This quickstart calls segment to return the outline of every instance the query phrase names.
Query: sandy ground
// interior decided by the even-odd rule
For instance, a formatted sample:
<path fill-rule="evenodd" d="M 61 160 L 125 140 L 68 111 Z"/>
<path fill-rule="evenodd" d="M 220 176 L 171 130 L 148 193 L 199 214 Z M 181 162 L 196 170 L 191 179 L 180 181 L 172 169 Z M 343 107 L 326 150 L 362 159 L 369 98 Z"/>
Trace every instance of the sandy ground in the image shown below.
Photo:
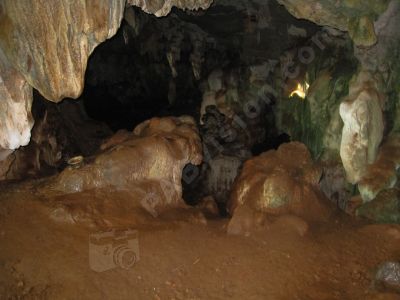
<path fill-rule="evenodd" d="M 290 222 L 277 222 L 270 225 L 264 230 L 247 237 L 226 235 L 227 219 L 208 220 L 206 225 L 178 215 L 168 220 L 149 220 L 147 225 L 141 225 L 136 228 L 120 226 L 120 230 L 138 229 L 139 259 L 130 269 L 115 268 L 102 272 L 96 272 L 91 268 L 89 246 L 91 234 L 99 232 L 99 228 L 89 228 L 85 226 L 55 222 L 47 216 L 41 199 L 33 194 L 31 190 L 23 186 L 10 188 L 0 187 L 0 299 L 322 299 L 400 299 L 400 296 L 379 290 L 373 280 L 376 267 L 386 260 L 400 260 L 400 226 L 370 225 L 336 212 L 324 224 L 309 224 L 308 231 Z M 124 197 L 124 195 L 111 194 L 107 197 Z M 95 260 L 106 259 L 99 255 Z"/>

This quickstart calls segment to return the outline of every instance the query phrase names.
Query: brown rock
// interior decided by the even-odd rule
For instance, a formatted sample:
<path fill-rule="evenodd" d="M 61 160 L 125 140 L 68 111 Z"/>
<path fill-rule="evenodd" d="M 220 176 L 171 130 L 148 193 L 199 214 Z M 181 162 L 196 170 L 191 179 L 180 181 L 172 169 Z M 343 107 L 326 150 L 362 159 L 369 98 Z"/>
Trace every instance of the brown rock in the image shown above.
<path fill-rule="evenodd" d="M 66 97 L 76 98 L 82 93 L 84 78 L 88 57 L 97 45 L 115 34 L 120 25 L 125 7 L 125 1 L 121 0 L 112 1 L 108 0 L 84 1 L 80 0 L 42 1 L 29 1 L 31 2 L 6 0 L 2 2 L 0 12 L 0 46 L 7 58 L 21 74 L 26 81 L 48 99 L 57 102 Z"/>
<path fill-rule="evenodd" d="M 167 15 L 171 10 L 173 6 L 183 9 L 195 10 L 200 9 L 206 9 L 210 6 L 213 1 L 211 0 L 144 0 L 146 1 L 140 0 L 128 0 L 128 5 L 132 5 L 141 7 L 145 12 L 154 14 L 159 17 Z"/>
<path fill-rule="evenodd" d="M 325 219 L 328 213 L 327 208 L 320 200 L 323 196 L 319 189 L 318 185 L 322 170 L 313 163 L 310 154 L 305 145 L 297 142 L 282 145 L 279 149 L 266 152 L 245 162 L 243 169 L 239 177 L 235 181 L 228 205 L 228 211 L 233 217 L 230 226 L 237 227 L 232 224 L 240 224 L 243 222 L 237 220 L 243 212 L 247 212 L 247 215 L 251 215 L 250 211 L 275 215 L 290 214 L 302 217 L 309 221 L 320 221 Z M 251 226 L 245 222 L 247 226 Z"/>
<path fill-rule="evenodd" d="M 236 179 L 228 205 L 228 209 L 231 214 L 235 211 L 236 207 L 246 204 L 259 211 L 275 214 L 288 213 L 294 210 L 300 210 L 304 202 L 314 202 L 318 196 L 318 183 L 321 176 L 321 169 L 312 162 L 311 156 L 305 145 L 297 142 L 284 144 L 276 151 L 272 150 L 264 153 L 245 162 L 243 169 L 239 177 Z M 304 212 L 308 210 L 313 208 L 307 208 Z"/>
<path fill-rule="evenodd" d="M 129 191 L 134 199 L 138 203 L 154 216 L 158 215 L 163 208 L 183 206 L 181 179 L 183 167 L 189 163 L 196 165 L 201 163 L 202 157 L 201 142 L 193 120 L 188 117 L 177 118 L 169 117 L 167 118 L 154 118 L 138 125 L 130 138 L 119 144 L 105 150 L 86 164 L 80 168 L 68 168 L 52 179 L 50 183 L 40 189 L 41 193 L 50 195 L 54 193 L 75 193 L 100 188 L 112 187 L 116 189 Z"/>

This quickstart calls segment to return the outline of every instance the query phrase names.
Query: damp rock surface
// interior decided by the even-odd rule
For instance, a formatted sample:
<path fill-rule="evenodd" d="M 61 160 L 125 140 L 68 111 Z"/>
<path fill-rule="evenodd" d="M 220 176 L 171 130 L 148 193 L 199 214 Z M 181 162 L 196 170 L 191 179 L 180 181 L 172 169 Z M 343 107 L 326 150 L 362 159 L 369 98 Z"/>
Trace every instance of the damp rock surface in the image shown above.
<path fill-rule="evenodd" d="M 386 262 L 380 265 L 376 273 L 376 278 L 377 282 L 382 284 L 387 288 L 396 290 L 400 293 L 400 263 L 395 261 L 389 261 L 391 262 Z"/>
<path fill-rule="evenodd" d="M 321 177 L 322 171 L 312 160 L 309 152 L 305 145 L 297 142 L 293 142 L 281 145 L 277 150 L 272 150 L 250 159 L 246 161 L 240 174 L 235 181 L 232 190 L 228 204 L 228 211 L 233 216 L 229 226 L 234 226 L 239 223 L 244 224 L 236 219 L 243 219 L 242 215 L 248 215 L 247 211 L 254 211 L 262 214 L 273 215 L 292 214 L 304 218 L 308 221 L 321 221 L 326 219 L 328 215 L 328 211 L 324 204 L 325 199 L 319 189 L 318 183 Z M 249 219 L 250 223 L 241 226 L 243 228 L 247 225 L 252 226 L 254 217 L 244 217 Z"/>
<path fill-rule="evenodd" d="M 66 194 L 77 193 L 100 188 L 112 188 L 129 191 L 133 202 L 141 206 L 155 217 L 166 207 L 183 207 L 181 179 L 184 166 L 190 163 L 194 165 L 200 164 L 202 159 L 201 144 L 195 124 L 192 118 L 183 116 L 178 118 L 154 118 L 138 125 L 126 140 L 115 145 L 112 138 L 103 152 L 92 158 L 87 159 L 86 164 L 77 168 L 69 167 L 38 189 L 43 194 Z"/>
<path fill-rule="evenodd" d="M 385 96 L 381 91 L 380 84 L 381 84 L 379 75 L 374 76 L 369 71 L 361 71 L 353 80 L 350 84 L 349 96 L 340 104 L 340 115 L 344 124 L 340 149 L 340 155 L 347 174 L 348 181 L 354 184 L 359 182 L 366 173 L 368 165 L 374 163 L 377 157 L 379 146 L 382 140 L 384 132 L 384 128 L 383 105 L 385 100 Z"/>
<path fill-rule="evenodd" d="M 356 210 L 356 215 L 362 217 L 366 218 L 372 221 L 380 223 L 389 223 L 400 224 L 400 205 L 399 190 L 396 188 L 392 188 L 380 192 L 373 200 L 362 205 Z"/>

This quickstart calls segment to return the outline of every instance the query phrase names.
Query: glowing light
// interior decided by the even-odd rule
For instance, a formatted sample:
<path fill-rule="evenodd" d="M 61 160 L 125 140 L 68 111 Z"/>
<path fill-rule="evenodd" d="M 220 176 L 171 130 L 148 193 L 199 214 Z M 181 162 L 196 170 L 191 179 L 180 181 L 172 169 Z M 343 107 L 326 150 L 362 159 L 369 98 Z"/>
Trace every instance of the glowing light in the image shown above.
<path fill-rule="evenodd" d="M 296 90 L 293 91 L 290 95 L 290 97 L 294 97 L 292 96 L 296 95 L 302 99 L 305 99 L 309 88 L 310 87 L 308 83 L 306 81 L 305 84 L 302 84 L 298 83 Z"/>

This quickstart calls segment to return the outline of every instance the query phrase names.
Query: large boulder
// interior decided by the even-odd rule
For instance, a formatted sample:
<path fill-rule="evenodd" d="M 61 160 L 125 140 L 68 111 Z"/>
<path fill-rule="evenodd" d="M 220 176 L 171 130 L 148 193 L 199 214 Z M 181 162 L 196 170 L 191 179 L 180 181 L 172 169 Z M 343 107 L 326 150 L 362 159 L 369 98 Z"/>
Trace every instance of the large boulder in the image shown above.
<path fill-rule="evenodd" d="M 318 186 L 322 171 L 312 160 L 309 152 L 305 145 L 297 142 L 280 145 L 279 150 L 272 150 L 246 161 L 239 176 L 235 181 L 228 205 L 228 210 L 232 218 L 228 227 L 228 233 L 238 233 L 249 230 L 253 226 L 258 226 L 257 222 L 263 220 L 260 215 L 273 215 L 292 214 L 310 221 L 322 221 L 327 215 L 327 210 L 320 200 L 322 196 Z M 243 219 L 249 218 L 248 222 Z"/>

